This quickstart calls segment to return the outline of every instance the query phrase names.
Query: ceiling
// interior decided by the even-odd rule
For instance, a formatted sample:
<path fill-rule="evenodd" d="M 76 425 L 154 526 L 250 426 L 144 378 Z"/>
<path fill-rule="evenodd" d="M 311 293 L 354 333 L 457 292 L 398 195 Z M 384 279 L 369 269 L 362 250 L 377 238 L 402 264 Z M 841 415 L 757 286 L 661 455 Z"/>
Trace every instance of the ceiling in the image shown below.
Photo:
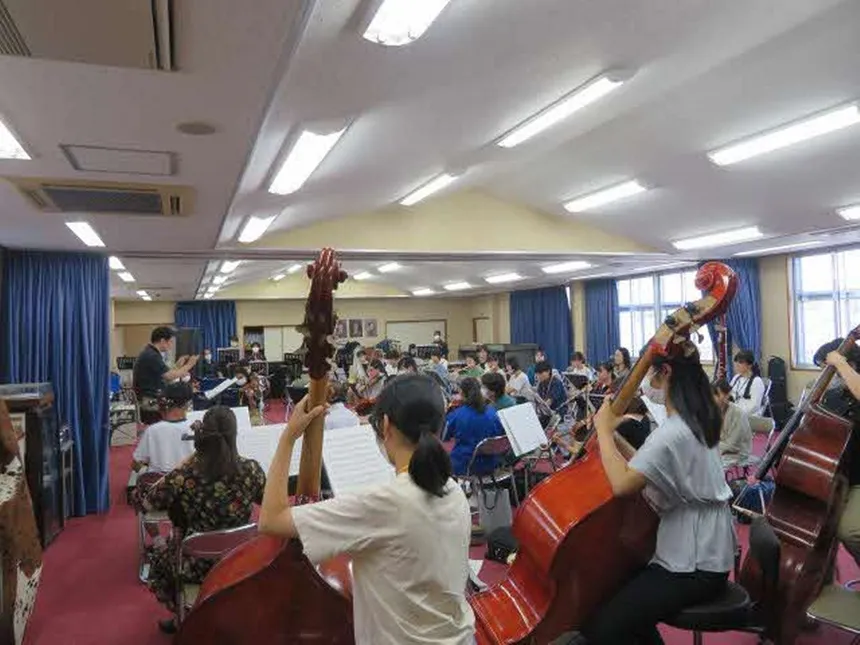
<path fill-rule="evenodd" d="M 114 282 L 114 295 L 127 298 L 143 287 L 166 299 L 191 298 L 216 266 L 215 258 L 247 258 L 231 277 L 232 284 L 263 282 L 314 249 L 284 248 L 292 231 L 334 218 L 345 227 L 362 227 L 363 214 L 391 208 L 399 199 L 445 170 L 463 173 L 441 196 L 476 190 L 558 219 L 594 227 L 670 257 L 660 258 L 665 264 L 806 240 L 849 242 L 859 239 L 852 229 L 830 239 L 812 234 L 847 224 L 833 212 L 836 206 L 860 202 L 860 125 L 732 167 L 716 167 L 704 155 L 715 147 L 860 97 L 860 4 L 851 0 L 782 0 L 776 12 L 772 0 L 725 3 L 691 0 L 632 3 L 627 0 L 453 0 L 421 39 L 405 47 L 384 47 L 362 40 L 356 26 L 367 3 L 358 0 L 256 1 L 252 12 L 226 0 L 186 0 L 176 4 L 176 72 L 0 55 L 0 115 L 20 136 L 34 160 L 0 160 L 0 176 L 129 181 L 128 174 L 74 170 L 61 146 L 75 145 L 172 152 L 175 173 L 167 177 L 134 176 L 133 181 L 190 186 L 196 191 L 193 212 L 184 217 L 160 218 L 81 213 L 137 279 L 135 283 Z M 346 267 L 353 274 L 394 259 L 406 268 L 371 279 L 397 293 L 467 279 L 487 290 L 546 284 L 573 276 L 546 277 L 539 268 L 551 261 L 582 258 L 581 248 L 567 256 L 492 256 L 519 249 L 515 230 L 507 248 L 480 249 L 481 230 L 470 230 L 464 217 L 462 228 L 449 234 L 475 238 L 474 252 L 446 256 L 446 244 L 433 241 L 432 260 L 397 246 L 348 248 Z M 39 212 L 9 184 L 0 181 L 0 246 L 81 250 L 83 244 L 63 225 L 68 216 Z M 515 149 L 502 149 L 492 143 L 520 122 L 602 72 L 619 67 L 634 74 L 622 88 Z M 267 193 L 267 183 L 290 138 L 303 128 L 348 124 L 349 129 L 300 191 L 285 197 Z M 749 225 L 758 225 L 770 240 L 691 254 L 675 253 L 672 240 Z M 560 205 L 568 199 L 634 177 L 652 189 L 585 215 L 570 215 Z M 576 276 L 624 274 L 658 265 L 654 256 L 612 254 Z M 266 235 L 250 249 L 236 241 L 243 224 L 250 215 L 277 216 Z M 484 276 L 518 270 L 527 280 L 494 288 L 481 282 Z M 210 137 L 180 134 L 177 124 L 203 120 L 217 129 Z"/>

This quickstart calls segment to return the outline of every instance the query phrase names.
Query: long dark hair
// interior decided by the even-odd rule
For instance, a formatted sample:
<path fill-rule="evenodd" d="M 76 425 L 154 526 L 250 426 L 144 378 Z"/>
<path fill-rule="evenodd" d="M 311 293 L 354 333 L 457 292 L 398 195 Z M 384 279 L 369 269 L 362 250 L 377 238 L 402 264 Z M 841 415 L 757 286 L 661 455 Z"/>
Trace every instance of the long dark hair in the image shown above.
<path fill-rule="evenodd" d="M 482 393 L 480 383 L 476 378 L 470 377 L 465 377 L 460 381 L 459 386 L 461 391 L 464 404 L 472 408 L 478 412 L 483 413 L 486 407 L 486 403 Z"/>
<path fill-rule="evenodd" d="M 236 473 L 238 461 L 238 452 L 236 443 L 237 431 L 237 423 L 235 415 L 229 407 L 223 406 L 216 406 L 209 409 L 205 414 L 201 424 L 195 424 L 194 445 L 202 472 L 209 479 L 219 479 L 228 477 Z"/>
<path fill-rule="evenodd" d="M 752 378 L 759 377 L 761 376 L 761 370 L 755 359 L 753 352 L 749 350 L 740 350 L 734 355 L 733 360 L 734 362 L 743 363 L 750 365 L 752 373 Z"/>
<path fill-rule="evenodd" d="M 671 367 L 668 388 L 668 398 L 674 410 L 679 414 L 699 441 L 711 449 L 718 444 L 722 425 L 722 415 L 712 395 L 712 389 L 708 377 L 702 368 L 698 351 L 693 343 L 687 341 L 683 345 L 679 354 L 668 358 L 659 356 L 653 362 L 654 369 L 665 374 L 667 365 Z"/>
<path fill-rule="evenodd" d="M 630 352 L 627 348 L 623 347 L 619 347 L 615 350 L 622 354 L 622 360 L 624 368 L 629 369 L 631 368 L 631 359 Z"/>
<path fill-rule="evenodd" d="M 446 417 L 442 390 L 431 378 L 423 374 L 403 374 L 389 380 L 379 397 L 370 418 L 370 422 L 377 436 L 381 437 L 385 415 L 409 443 L 415 446 L 409 465 L 409 474 L 413 482 L 427 493 L 440 497 L 444 496 L 446 485 L 453 471 L 449 456 L 438 438 Z"/>

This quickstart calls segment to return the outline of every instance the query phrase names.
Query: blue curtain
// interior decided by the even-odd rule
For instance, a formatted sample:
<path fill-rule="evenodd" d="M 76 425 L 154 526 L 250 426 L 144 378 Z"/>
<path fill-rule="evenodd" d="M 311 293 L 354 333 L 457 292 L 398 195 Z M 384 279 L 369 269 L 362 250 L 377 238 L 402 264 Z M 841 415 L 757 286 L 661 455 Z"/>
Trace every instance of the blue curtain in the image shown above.
<path fill-rule="evenodd" d="M 16 251 L 5 251 L 3 258 L 2 313 L 2 343 L 4 348 L 0 357 L 0 381 L 12 383 L 51 382 L 55 396 L 55 407 L 59 424 L 68 423 L 74 440 L 74 491 L 75 511 L 79 514 L 106 511 L 109 507 L 108 458 L 110 435 L 109 421 L 110 361 L 110 293 L 108 264 L 106 257 L 87 254 Z"/>
<path fill-rule="evenodd" d="M 510 300 L 511 343 L 536 343 L 542 347 L 549 361 L 558 369 L 565 369 L 572 353 L 572 317 L 565 286 L 511 292 Z"/>
<path fill-rule="evenodd" d="M 727 338 L 729 359 L 726 367 L 728 379 L 732 377 L 732 363 L 731 358 L 733 345 L 739 348 L 752 351 L 756 361 L 760 363 L 762 359 L 761 348 L 761 308 L 759 262 L 757 258 L 733 258 L 718 260 L 727 265 L 738 275 L 738 288 L 735 296 L 726 313 Z M 716 334 L 713 321 L 707 325 L 716 350 Z"/>
<path fill-rule="evenodd" d="M 592 365 L 612 359 L 615 350 L 620 346 L 619 309 L 617 288 L 615 279 L 591 280 L 585 282 L 586 349 L 589 359 Z M 630 348 L 632 351 L 639 348 Z"/>
<path fill-rule="evenodd" d="M 217 348 L 228 347 L 231 336 L 236 336 L 236 314 L 235 301 L 191 301 L 189 302 L 178 302 L 175 307 L 175 326 L 181 328 L 195 328 L 201 330 L 202 347 L 209 347 L 214 353 Z"/>

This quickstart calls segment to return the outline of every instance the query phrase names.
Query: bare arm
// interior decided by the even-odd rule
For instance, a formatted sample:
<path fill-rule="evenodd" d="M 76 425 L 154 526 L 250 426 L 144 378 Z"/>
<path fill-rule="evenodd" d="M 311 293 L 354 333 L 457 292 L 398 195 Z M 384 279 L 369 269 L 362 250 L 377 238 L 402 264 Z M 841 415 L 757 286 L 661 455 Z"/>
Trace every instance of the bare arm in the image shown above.
<path fill-rule="evenodd" d="M 600 449 L 601 461 L 614 495 L 618 497 L 632 494 L 642 490 L 647 482 L 646 478 L 639 472 L 630 468 L 625 459 L 619 451 L 616 443 L 615 430 L 623 418 L 615 416 L 612 412 L 610 398 L 607 397 L 594 419 Z"/>
<path fill-rule="evenodd" d="M 860 400 L 860 375 L 856 372 L 842 355 L 835 351 L 829 353 L 826 360 L 829 365 L 835 366 L 840 376 L 843 380 L 847 388 L 856 399 Z"/>
<path fill-rule="evenodd" d="M 189 373 L 196 365 L 198 358 L 195 356 L 187 360 L 183 365 L 174 367 L 173 369 L 168 371 L 163 374 L 162 379 L 165 381 L 173 381 L 182 377 Z"/>

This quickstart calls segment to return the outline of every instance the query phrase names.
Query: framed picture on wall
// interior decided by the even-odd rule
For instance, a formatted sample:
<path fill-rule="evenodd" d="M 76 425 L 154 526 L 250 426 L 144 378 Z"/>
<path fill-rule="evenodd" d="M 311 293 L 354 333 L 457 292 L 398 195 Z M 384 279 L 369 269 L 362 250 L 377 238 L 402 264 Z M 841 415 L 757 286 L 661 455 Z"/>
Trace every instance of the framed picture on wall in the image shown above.
<path fill-rule="evenodd" d="M 348 336 L 347 319 L 338 319 L 336 322 L 334 332 L 334 338 L 338 340 L 346 339 Z"/>
<path fill-rule="evenodd" d="M 352 338 L 361 338 L 364 336 L 363 331 L 363 319 L 349 319 L 348 323 L 349 337 Z"/>
<path fill-rule="evenodd" d="M 364 319 L 364 336 L 370 338 L 374 338 L 378 336 L 378 325 L 376 319 Z"/>

